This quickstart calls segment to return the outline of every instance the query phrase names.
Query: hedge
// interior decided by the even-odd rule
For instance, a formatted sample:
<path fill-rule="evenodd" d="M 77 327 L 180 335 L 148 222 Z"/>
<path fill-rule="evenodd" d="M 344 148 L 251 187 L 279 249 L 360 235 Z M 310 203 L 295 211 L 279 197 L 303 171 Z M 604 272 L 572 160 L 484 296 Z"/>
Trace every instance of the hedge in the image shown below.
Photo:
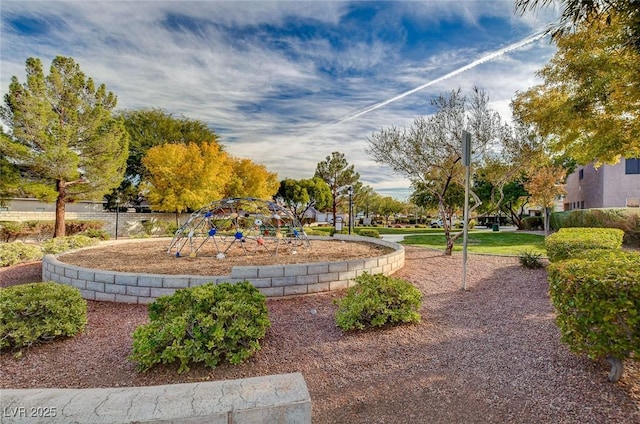
<path fill-rule="evenodd" d="M 605 228 L 563 228 L 558 231 L 545 238 L 545 245 L 550 263 L 570 258 L 577 254 L 581 254 L 583 250 L 596 249 L 620 249 L 622 245 L 624 233 L 621 229 Z"/>
<path fill-rule="evenodd" d="M 584 252 L 582 258 L 553 263 L 548 268 L 551 300 L 557 313 L 556 321 L 562 334 L 562 339 L 574 352 L 585 353 L 592 359 L 610 356 L 622 360 L 634 353 L 636 358 L 640 358 L 640 253 L 618 250 L 610 251 Z"/>
<path fill-rule="evenodd" d="M 366 237 L 380 238 L 380 235 L 378 231 L 374 229 L 361 229 L 357 231 L 357 234 L 361 236 Z"/>
<path fill-rule="evenodd" d="M 550 219 L 550 225 L 553 230 L 558 230 L 562 228 L 575 227 L 608 228 L 617 228 L 624 231 L 624 243 L 632 244 L 640 246 L 640 208 L 601 208 L 599 209 L 586 209 L 552 213 Z"/>

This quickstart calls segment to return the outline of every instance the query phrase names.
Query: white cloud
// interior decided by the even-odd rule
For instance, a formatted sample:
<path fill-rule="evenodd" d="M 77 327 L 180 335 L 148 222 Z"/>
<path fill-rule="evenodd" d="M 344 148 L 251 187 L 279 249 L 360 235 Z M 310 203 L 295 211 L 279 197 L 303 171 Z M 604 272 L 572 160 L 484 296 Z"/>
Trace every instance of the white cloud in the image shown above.
<path fill-rule="evenodd" d="M 509 116 L 508 105 L 516 90 L 523 90 L 536 82 L 534 74 L 554 52 L 545 40 L 536 42 L 390 104 L 339 124 L 346 118 L 435 79 L 534 32 L 555 16 L 552 10 L 520 17 L 514 14 L 512 1 L 447 1 L 370 3 L 371 7 L 385 7 L 385 13 L 376 14 L 361 28 L 344 22 L 349 13 L 368 4 L 325 1 L 281 2 L 172 1 L 40 2 L 3 0 L 1 37 L 2 63 L 0 81 L 3 95 L 13 74 L 24 80 L 24 62 L 29 56 L 41 57 L 46 68 L 56 55 L 73 56 L 85 73 L 118 94 L 120 108 L 152 107 L 206 122 L 221 134 L 229 153 L 263 163 L 282 177 L 307 178 L 313 175 L 316 164 L 333 151 L 341 151 L 363 176 L 363 181 L 382 193 L 407 193 L 408 182 L 366 156 L 367 136 L 386 126 L 408 126 L 417 117 L 426 113 L 431 96 L 460 87 L 467 92 L 474 85 L 487 90 L 501 116 Z M 446 50 L 431 48 L 425 56 L 411 51 L 410 35 L 402 20 L 409 16 L 419 29 L 442 27 L 461 22 L 474 25 L 475 34 L 444 34 L 441 43 Z M 47 35 L 39 38 L 15 31 L 10 20 L 25 16 L 39 22 Z M 499 21 L 511 29 L 508 33 L 492 33 L 486 22 Z M 368 32 L 363 37 L 347 38 L 342 35 L 355 30 Z M 291 28 L 303 28 L 312 24 L 309 34 L 292 33 Z M 467 36 L 487 41 L 481 44 L 460 42 Z"/>

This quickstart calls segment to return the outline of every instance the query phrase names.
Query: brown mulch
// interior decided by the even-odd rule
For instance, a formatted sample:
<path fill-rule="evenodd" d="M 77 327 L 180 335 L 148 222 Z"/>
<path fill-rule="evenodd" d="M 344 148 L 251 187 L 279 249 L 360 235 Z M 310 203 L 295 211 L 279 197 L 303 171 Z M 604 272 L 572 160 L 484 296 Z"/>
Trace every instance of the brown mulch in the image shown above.
<path fill-rule="evenodd" d="M 315 423 L 614 423 L 640 423 L 640 366 L 627 360 L 623 379 L 615 384 L 606 382 L 607 364 L 572 354 L 561 341 L 547 293 L 546 270 L 525 270 L 512 258 L 469 255 L 467 291 L 461 291 L 461 256 L 445 257 L 438 252 L 407 246 L 405 267 L 395 274 L 412 282 L 424 294 L 421 324 L 345 334 L 334 325 L 335 300 L 344 294 L 339 292 L 267 301 L 272 325 L 262 343 L 262 350 L 245 363 L 235 366 L 224 365 L 212 370 L 195 364 L 188 373 L 178 374 L 174 365 L 159 366 L 143 374 L 136 373 L 135 364 L 126 359 L 131 350 L 131 332 L 146 320 L 146 306 L 89 301 L 89 324 L 84 333 L 72 339 L 60 340 L 26 350 L 20 359 L 6 353 L 0 356 L 0 388 L 137 386 L 238 378 L 279 373 L 302 372 L 310 392 Z"/>
<path fill-rule="evenodd" d="M 42 272 L 42 261 L 36 261 L 34 262 L 23 263 L 8 267 L 0 268 L 0 287 L 7 287 L 13 285 L 39 281 L 41 280 Z"/>
<path fill-rule="evenodd" d="M 228 248 L 224 259 L 217 259 L 211 242 L 198 252 L 198 256 L 193 258 L 189 257 L 188 249 L 183 250 L 183 258 L 167 253 L 170 241 L 166 240 L 146 240 L 135 242 L 115 243 L 93 249 L 86 249 L 59 256 L 59 260 L 74 265 L 91 268 L 117 271 L 162 274 L 178 274 L 219 276 L 230 275 L 233 266 L 254 265 L 292 264 L 316 262 L 346 260 L 379 256 L 391 252 L 391 248 L 367 242 L 348 242 L 337 240 L 311 240 L 308 246 L 290 246 L 284 243 L 277 255 L 273 255 L 273 250 L 269 251 L 258 246 L 256 242 L 235 242 L 219 243 L 220 250 L 224 251 Z"/>

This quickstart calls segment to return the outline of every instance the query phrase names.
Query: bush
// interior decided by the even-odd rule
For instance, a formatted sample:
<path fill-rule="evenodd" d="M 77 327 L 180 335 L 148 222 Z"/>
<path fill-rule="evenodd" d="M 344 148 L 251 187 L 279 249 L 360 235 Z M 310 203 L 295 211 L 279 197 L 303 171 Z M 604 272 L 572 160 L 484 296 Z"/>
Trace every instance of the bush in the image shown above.
<path fill-rule="evenodd" d="M 577 210 L 562 212 L 555 212 L 551 214 L 550 221 L 550 225 L 552 229 L 557 230 L 561 228 L 576 227 L 617 228 L 624 231 L 624 242 L 640 246 L 640 209 L 636 208 L 604 208 L 600 209 L 593 209 Z"/>
<path fill-rule="evenodd" d="M 0 244 L 0 266 L 4 267 L 24 262 L 40 260 L 43 256 L 42 249 L 38 246 L 26 244 L 22 242 L 17 241 L 15 242 Z"/>
<path fill-rule="evenodd" d="M 544 230 L 544 221 L 543 217 L 535 216 L 524 217 L 521 221 L 521 226 L 523 230 L 533 231 L 540 230 Z"/>
<path fill-rule="evenodd" d="M 522 266 L 529 269 L 535 269 L 542 268 L 544 265 L 541 259 L 542 255 L 536 253 L 532 251 L 522 251 L 519 256 L 519 261 Z"/>
<path fill-rule="evenodd" d="M 22 223 L 23 229 L 23 238 L 28 238 L 33 239 L 37 241 L 41 241 L 52 237 L 54 233 L 54 222 L 46 221 L 27 221 Z"/>
<path fill-rule="evenodd" d="M 52 221 L 26 221 L 24 222 L 2 222 L 0 225 L 0 239 L 7 242 L 13 241 L 19 239 L 31 238 L 39 241 L 53 237 L 55 223 Z M 100 221 L 77 221 L 71 220 L 65 222 L 65 234 L 68 236 L 93 230 L 102 230 L 104 226 L 104 222 Z"/>
<path fill-rule="evenodd" d="M 365 237 L 381 238 L 380 237 L 380 235 L 378 231 L 374 229 L 362 229 L 358 231 L 358 235 Z"/>
<path fill-rule="evenodd" d="M 98 240 L 89 237 L 85 235 L 76 235 L 72 236 L 68 236 L 49 239 L 42 243 L 42 249 L 45 254 L 55 254 L 67 251 L 97 244 Z"/>
<path fill-rule="evenodd" d="M 150 323 L 138 327 L 133 334 L 133 351 L 131 358 L 138 363 L 139 370 L 146 371 L 156 364 L 180 362 L 178 373 L 189 370 L 188 363 L 205 363 L 208 367 L 215 368 L 219 363 L 226 362 L 237 364 L 245 360 L 260 349 L 259 340 L 264 337 L 267 329 L 270 325 L 265 297 L 247 281 L 234 284 L 226 283 L 218 284 L 208 283 L 202 286 L 177 290 L 173 295 L 160 297 L 148 306 Z"/>
<path fill-rule="evenodd" d="M 339 231 L 338 231 L 334 228 L 331 229 L 329 234 L 332 236 L 336 234 L 339 234 L 348 235 L 348 229 L 343 227 L 343 229 Z"/>
<path fill-rule="evenodd" d="M 104 230 L 96 229 L 88 229 L 79 234 L 79 235 L 83 235 L 89 237 L 93 239 L 105 240 L 109 240 L 110 236 L 108 232 Z"/>
<path fill-rule="evenodd" d="M 421 318 L 419 311 L 422 299 L 422 295 L 419 290 L 412 285 L 408 281 L 379 274 L 371 274 L 365 273 L 355 278 L 357 285 L 349 288 L 346 295 L 343 299 L 336 301 L 338 307 L 335 317 L 337 326 L 346 331 L 368 327 L 379 327 L 389 324 L 419 322 Z"/>
<path fill-rule="evenodd" d="M 621 251 L 599 252 L 598 256 L 590 254 L 588 259 L 572 259 L 552 264 L 548 267 L 550 287 L 550 296 L 557 313 L 556 321 L 562 333 L 562 339 L 574 352 L 585 353 L 592 359 L 610 356 L 620 359 L 628 358 L 632 352 L 638 358 L 640 354 L 640 253 Z"/>
<path fill-rule="evenodd" d="M 70 220 L 65 222 L 65 235 L 68 236 L 94 231 L 98 231 L 103 230 L 104 222 L 95 220 L 84 221 L 78 220 L 79 221 Z"/>
<path fill-rule="evenodd" d="M 553 262 L 573 257 L 577 254 L 581 254 L 583 250 L 594 249 L 621 249 L 624 234 L 622 230 L 610 228 L 562 228 L 557 232 L 549 236 L 545 240 L 545 245 L 549 261 Z"/>
<path fill-rule="evenodd" d="M 0 223 L 0 240 L 7 242 L 11 242 L 16 240 L 21 237 L 25 237 L 23 226 L 20 222 L 16 222 L 5 221 Z"/>
<path fill-rule="evenodd" d="M 77 288 L 52 282 L 44 282 L 12 286 L 0 290 L 0 349 L 10 348 L 19 349 L 40 342 L 49 341 L 57 337 L 73 336 L 83 331 L 87 321 L 87 304 Z"/>

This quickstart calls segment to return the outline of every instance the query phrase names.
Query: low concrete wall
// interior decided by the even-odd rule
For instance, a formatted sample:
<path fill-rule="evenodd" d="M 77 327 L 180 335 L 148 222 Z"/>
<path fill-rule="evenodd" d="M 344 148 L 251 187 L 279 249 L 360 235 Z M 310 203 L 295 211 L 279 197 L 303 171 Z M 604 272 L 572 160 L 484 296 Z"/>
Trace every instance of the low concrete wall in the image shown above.
<path fill-rule="evenodd" d="M 79 389 L 3 389 L 0 398 L 1 422 L 6 424 L 21 423 L 43 424 L 94 423 L 110 424 L 149 423 L 269 424 L 273 423 L 294 424 L 311 423 L 311 399 L 302 375 L 297 373 L 234 380 L 142 387 Z"/>
<path fill-rule="evenodd" d="M 335 235 L 334 239 L 349 241 L 364 241 L 394 248 L 393 252 L 378 257 L 331 262 L 323 262 L 289 265 L 249 266 L 233 267 L 231 276 L 205 276 L 183 275 L 140 274 L 90 269 L 67 264 L 58 259 L 58 255 L 48 255 L 43 258 L 43 280 L 67 284 L 78 288 L 85 299 L 104 301 L 147 304 L 161 296 L 174 293 L 176 289 L 198 286 L 210 282 L 237 282 L 248 280 L 267 297 L 279 297 L 343 289 L 355 284 L 354 279 L 363 273 L 391 275 L 404 265 L 404 247 L 399 244 L 379 239 L 357 236 Z M 312 239 L 331 239 L 327 237 L 308 237 Z"/>

